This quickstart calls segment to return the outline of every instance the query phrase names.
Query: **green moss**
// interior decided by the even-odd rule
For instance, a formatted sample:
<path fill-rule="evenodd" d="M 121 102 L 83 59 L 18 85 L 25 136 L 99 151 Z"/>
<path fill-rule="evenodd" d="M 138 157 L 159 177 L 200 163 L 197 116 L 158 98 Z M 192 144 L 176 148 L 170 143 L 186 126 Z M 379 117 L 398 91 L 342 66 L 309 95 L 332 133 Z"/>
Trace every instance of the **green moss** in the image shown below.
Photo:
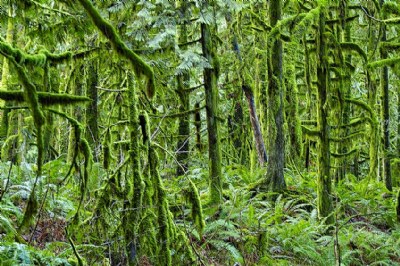
<path fill-rule="evenodd" d="M 111 146 L 110 148 L 111 136 L 110 129 L 108 128 L 105 135 L 102 147 L 103 149 L 103 165 L 104 169 L 108 170 L 110 165 L 111 155 Z"/>
<path fill-rule="evenodd" d="M 150 147 L 149 152 L 149 157 L 151 168 L 151 175 L 153 176 L 154 184 L 156 189 L 155 198 L 155 202 L 157 205 L 158 214 L 157 216 L 158 220 L 159 236 L 161 244 L 159 258 L 159 264 L 166 265 L 172 265 L 171 255 L 170 244 L 171 246 L 170 226 L 174 226 L 169 222 L 169 209 L 165 191 L 162 182 L 158 169 L 158 163 L 159 159 L 154 147 Z"/>
<path fill-rule="evenodd" d="M 38 100 L 40 104 L 44 106 L 48 106 L 60 104 L 65 105 L 80 103 L 90 101 L 90 99 L 86 97 L 66 94 L 62 94 L 45 92 L 37 92 Z M 7 100 L 5 101 L 25 102 L 24 91 L 14 91 L 0 90 L 0 99 Z"/>
<path fill-rule="evenodd" d="M 368 104 L 360 100 L 356 99 L 349 98 L 345 98 L 345 101 L 353 104 L 360 107 L 369 113 L 370 117 L 372 121 L 372 124 L 376 125 L 378 124 L 378 120 L 377 119 L 376 114 Z"/>
<path fill-rule="evenodd" d="M 395 15 L 400 16 L 400 5 L 394 2 L 391 2 L 385 1 L 385 3 L 383 4 L 381 9 L 382 17 L 386 17 L 385 18 L 392 14 Z"/>
<path fill-rule="evenodd" d="M 347 51 L 353 51 L 357 53 L 364 61 L 365 62 L 369 61 L 368 60 L 367 55 L 363 49 L 357 44 L 352 42 L 341 42 L 340 45 L 341 49 Z"/>
<path fill-rule="evenodd" d="M 198 233 L 201 235 L 205 226 L 205 224 L 203 216 L 202 206 L 199 194 L 197 188 L 193 182 L 189 179 L 189 186 L 187 190 L 185 192 L 185 198 L 189 201 L 192 206 L 191 214 L 192 218 L 193 221 L 197 228 Z"/>
<path fill-rule="evenodd" d="M 396 50 L 400 49 L 400 43 L 394 42 L 380 42 L 379 47 L 380 45 L 380 48 L 385 50 L 386 51 L 398 51 Z"/>
<path fill-rule="evenodd" d="M 394 66 L 394 65 L 399 63 L 400 61 L 400 57 L 395 57 L 397 58 L 384 59 L 369 63 L 367 66 L 369 68 L 375 68 L 387 66 Z"/>
<path fill-rule="evenodd" d="M 89 0 L 78 0 L 82 5 L 91 18 L 96 27 L 101 31 L 112 44 L 117 53 L 121 56 L 129 60 L 132 64 L 135 74 L 139 76 L 143 75 L 146 77 L 147 85 L 147 93 L 149 97 L 153 97 L 155 90 L 155 81 L 153 69 L 141 58 L 135 53 L 130 49 L 127 46 L 121 39 L 112 25 L 102 17 L 93 5 Z"/>
<path fill-rule="evenodd" d="M 345 153 L 331 153 L 332 156 L 336 158 L 341 158 L 346 157 L 355 153 L 359 150 L 357 149 L 353 149 Z"/>
<path fill-rule="evenodd" d="M 397 220 L 400 224 L 400 188 L 397 193 L 397 197 L 396 208 L 396 212 Z"/>
<path fill-rule="evenodd" d="M 12 159 L 13 158 L 9 158 L 9 150 L 13 148 L 14 145 L 14 143 L 18 141 L 19 136 L 20 135 L 16 134 L 8 137 L 7 138 L 4 142 L 1 149 L 1 159 L 4 161 L 8 161 Z M 19 147 L 14 147 L 14 148 L 18 148 Z"/>
<path fill-rule="evenodd" d="M 358 130 L 360 131 L 353 132 L 353 133 L 346 136 L 338 137 L 330 137 L 330 140 L 334 142 L 340 142 L 350 139 L 358 137 L 360 137 L 360 135 L 364 135 L 365 133 L 365 131 L 363 130 Z"/>
<path fill-rule="evenodd" d="M 24 215 L 21 223 L 18 229 L 18 233 L 21 233 L 23 229 L 24 229 L 31 225 L 30 224 L 35 215 L 37 214 L 39 205 L 38 202 L 34 189 L 32 189 L 26 206 Z"/>

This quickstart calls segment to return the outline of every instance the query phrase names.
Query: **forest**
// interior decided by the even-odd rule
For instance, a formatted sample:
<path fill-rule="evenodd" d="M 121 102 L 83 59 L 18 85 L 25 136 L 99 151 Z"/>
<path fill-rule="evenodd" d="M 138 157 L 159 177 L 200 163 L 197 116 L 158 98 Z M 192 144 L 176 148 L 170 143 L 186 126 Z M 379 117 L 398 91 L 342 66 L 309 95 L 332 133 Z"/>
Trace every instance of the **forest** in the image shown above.
<path fill-rule="evenodd" d="M 396 0 L 51 0 L 0 0 L 0 265 L 103 265 L 236 265 L 400 265 L 400 2 Z"/>

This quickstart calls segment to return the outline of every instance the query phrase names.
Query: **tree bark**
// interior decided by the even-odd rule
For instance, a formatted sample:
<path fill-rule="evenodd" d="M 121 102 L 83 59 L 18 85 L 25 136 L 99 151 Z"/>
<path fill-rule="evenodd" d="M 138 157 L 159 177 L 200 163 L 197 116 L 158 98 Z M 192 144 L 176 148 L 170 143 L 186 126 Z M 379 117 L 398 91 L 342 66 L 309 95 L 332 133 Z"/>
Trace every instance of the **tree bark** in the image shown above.
<path fill-rule="evenodd" d="M 178 140 L 176 149 L 178 166 L 177 164 L 176 172 L 177 176 L 185 174 L 188 169 L 189 151 L 190 124 L 189 115 L 184 115 L 179 118 Z M 189 73 L 184 73 L 177 76 L 177 93 L 179 97 L 180 101 L 180 106 L 179 111 L 182 113 L 187 111 L 190 109 L 189 92 L 185 90 L 190 82 L 190 77 Z M 182 19 L 181 24 L 178 28 L 178 39 L 179 43 L 186 43 L 188 38 L 187 37 L 187 1 L 177 1 L 177 7 L 180 11 L 180 14 Z"/>
<path fill-rule="evenodd" d="M 87 68 L 87 95 L 91 100 L 91 101 L 86 111 L 86 121 L 87 123 L 86 138 L 89 142 L 94 152 L 94 156 L 93 157 L 95 162 L 99 162 L 100 158 L 99 132 L 98 131 L 98 88 L 97 90 L 98 82 L 98 65 L 97 67 L 98 60 L 94 59 L 89 65 Z"/>
<path fill-rule="evenodd" d="M 213 68 L 204 68 L 204 82 L 206 101 L 206 111 L 207 117 L 208 139 L 209 163 L 210 194 L 210 203 L 218 205 L 222 202 L 222 189 L 221 166 L 221 158 L 220 141 L 218 131 L 218 123 L 217 119 L 218 107 L 218 88 L 217 84 L 218 76 L 218 66 L 215 48 L 212 38 L 210 27 L 209 25 L 203 23 L 201 26 L 201 42 L 203 54 Z M 208 1 L 205 1 L 206 5 L 208 5 Z"/>
<path fill-rule="evenodd" d="M 329 138 L 330 134 L 330 127 L 327 120 L 329 115 L 328 94 L 328 79 L 329 71 L 328 73 L 327 49 L 327 45 L 325 41 L 325 11 L 322 6 L 319 17 L 319 23 L 318 32 L 316 36 L 317 52 L 317 57 L 318 61 L 317 66 L 318 91 L 317 96 L 318 100 L 317 121 L 320 132 L 318 159 L 318 165 L 319 169 L 317 183 L 317 204 L 318 214 L 320 219 L 326 219 L 326 224 L 333 224 L 334 220 L 332 213 L 333 208 L 331 194 L 330 158 L 330 142 Z"/>
<path fill-rule="evenodd" d="M 267 168 L 266 180 L 268 189 L 274 192 L 278 192 L 286 189 L 286 185 L 283 172 L 285 161 L 284 153 L 285 149 L 283 126 L 284 123 L 283 112 L 282 67 L 282 57 L 283 51 L 281 39 L 275 39 L 273 43 L 271 51 L 269 52 L 270 58 L 268 93 L 268 105 L 269 111 L 268 118 L 269 160 Z M 278 23 L 281 18 L 281 0 L 272 0 L 270 3 L 270 23 L 273 28 Z"/>
<path fill-rule="evenodd" d="M 386 188 L 390 191 L 392 191 L 391 163 L 388 154 L 390 151 L 390 138 L 389 127 L 390 123 L 389 104 L 389 66 L 384 66 L 381 71 L 381 79 L 380 77 L 381 85 L 381 90 L 383 106 L 382 111 L 382 119 L 383 123 L 382 127 L 383 133 L 383 168 L 384 180 Z M 386 29 L 386 25 L 382 23 L 381 28 L 382 34 L 381 41 L 386 43 L 387 38 Z M 387 51 L 385 49 L 381 49 L 381 59 L 387 59 L 388 57 Z M 380 1 L 381 8 L 385 1 L 381 0 Z"/>

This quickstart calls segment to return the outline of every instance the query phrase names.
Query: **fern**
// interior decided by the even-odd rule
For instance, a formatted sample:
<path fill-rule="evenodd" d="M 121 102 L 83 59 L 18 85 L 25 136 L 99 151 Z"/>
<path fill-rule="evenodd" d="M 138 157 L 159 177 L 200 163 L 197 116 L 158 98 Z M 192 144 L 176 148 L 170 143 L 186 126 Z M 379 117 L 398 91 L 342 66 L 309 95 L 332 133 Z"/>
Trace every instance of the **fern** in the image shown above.
<path fill-rule="evenodd" d="M 232 257 L 235 262 L 239 262 L 241 264 L 245 263 L 244 262 L 244 260 L 241 254 L 238 249 L 231 244 L 220 240 L 211 240 L 207 242 L 212 245 L 216 250 L 221 251 L 227 251 Z M 229 261 L 229 259 L 228 259 L 224 261 Z"/>

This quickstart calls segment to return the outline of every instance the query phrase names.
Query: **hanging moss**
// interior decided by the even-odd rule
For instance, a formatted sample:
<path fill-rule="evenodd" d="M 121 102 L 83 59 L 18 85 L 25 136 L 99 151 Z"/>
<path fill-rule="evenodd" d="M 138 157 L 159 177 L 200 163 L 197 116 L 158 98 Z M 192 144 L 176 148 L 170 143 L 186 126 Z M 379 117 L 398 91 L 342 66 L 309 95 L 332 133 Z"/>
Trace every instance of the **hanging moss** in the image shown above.
<path fill-rule="evenodd" d="M 192 206 L 191 213 L 192 219 L 197 228 L 198 233 L 201 235 L 205 226 L 205 224 L 203 216 L 202 206 L 199 194 L 197 188 L 193 182 L 189 178 L 189 186 L 187 190 L 185 192 L 185 198 L 190 202 Z"/>
<path fill-rule="evenodd" d="M 154 181 L 154 185 L 156 189 L 155 197 L 155 201 L 153 201 L 157 204 L 158 216 L 157 214 L 159 233 L 159 237 L 161 244 L 159 258 L 159 265 L 170 265 L 172 264 L 170 247 L 171 243 L 170 231 L 169 227 L 172 226 L 169 222 L 168 215 L 169 217 L 169 209 L 165 191 L 162 182 L 158 169 L 158 163 L 159 159 L 154 147 L 150 147 L 149 152 L 149 157 L 151 168 L 151 174 Z"/>
<path fill-rule="evenodd" d="M 6 161 L 8 161 L 12 159 L 13 158 L 9 158 L 9 152 L 12 147 L 16 141 L 18 141 L 19 136 L 20 135 L 16 134 L 8 137 L 7 138 L 4 142 L 1 149 L 1 160 Z M 17 148 L 16 146 L 15 148 Z"/>
<path fill-rule="evenodd" d="M 107 21 L 102 17 L 93 5 L 89 0 L 78 0 L 82 5 L 91 18 L 96 27 L 106 36 L 112 44 L 117 53 L 121 56 L 126 58 L 131 62 L 136 75 L 140 76 L 143 75 L 147 78 L 147 93 L 150 98 L 154 96 L 155 90 L 155 81 L 153 69 L 140 57 L 134 52 L 130 49 L 127 46 L 121 39 L 118 35 L 114 27 Z"/>
<path fill-rule="evenodd" d="M 77 120 L 65 113 L 52 109 L 47 109 L 47 110 L 64 118 L 68 120 L 75 129 L 75 137 L 76 145 L 74 150 L 73 161 L 71 167 L 71 169 L 74 162 L 77 157 L 78 153 L 82 154 L 84 159 L 84 170 L 82 178 L 81 189 L 81 200 L 83 200 L 84 195 L 85 195 L 89 178 L 89 171 L 91 166 L 93 162 L 93 159 L 89 143 L 83 136 L 82 131 L 82 126 Z"/>

